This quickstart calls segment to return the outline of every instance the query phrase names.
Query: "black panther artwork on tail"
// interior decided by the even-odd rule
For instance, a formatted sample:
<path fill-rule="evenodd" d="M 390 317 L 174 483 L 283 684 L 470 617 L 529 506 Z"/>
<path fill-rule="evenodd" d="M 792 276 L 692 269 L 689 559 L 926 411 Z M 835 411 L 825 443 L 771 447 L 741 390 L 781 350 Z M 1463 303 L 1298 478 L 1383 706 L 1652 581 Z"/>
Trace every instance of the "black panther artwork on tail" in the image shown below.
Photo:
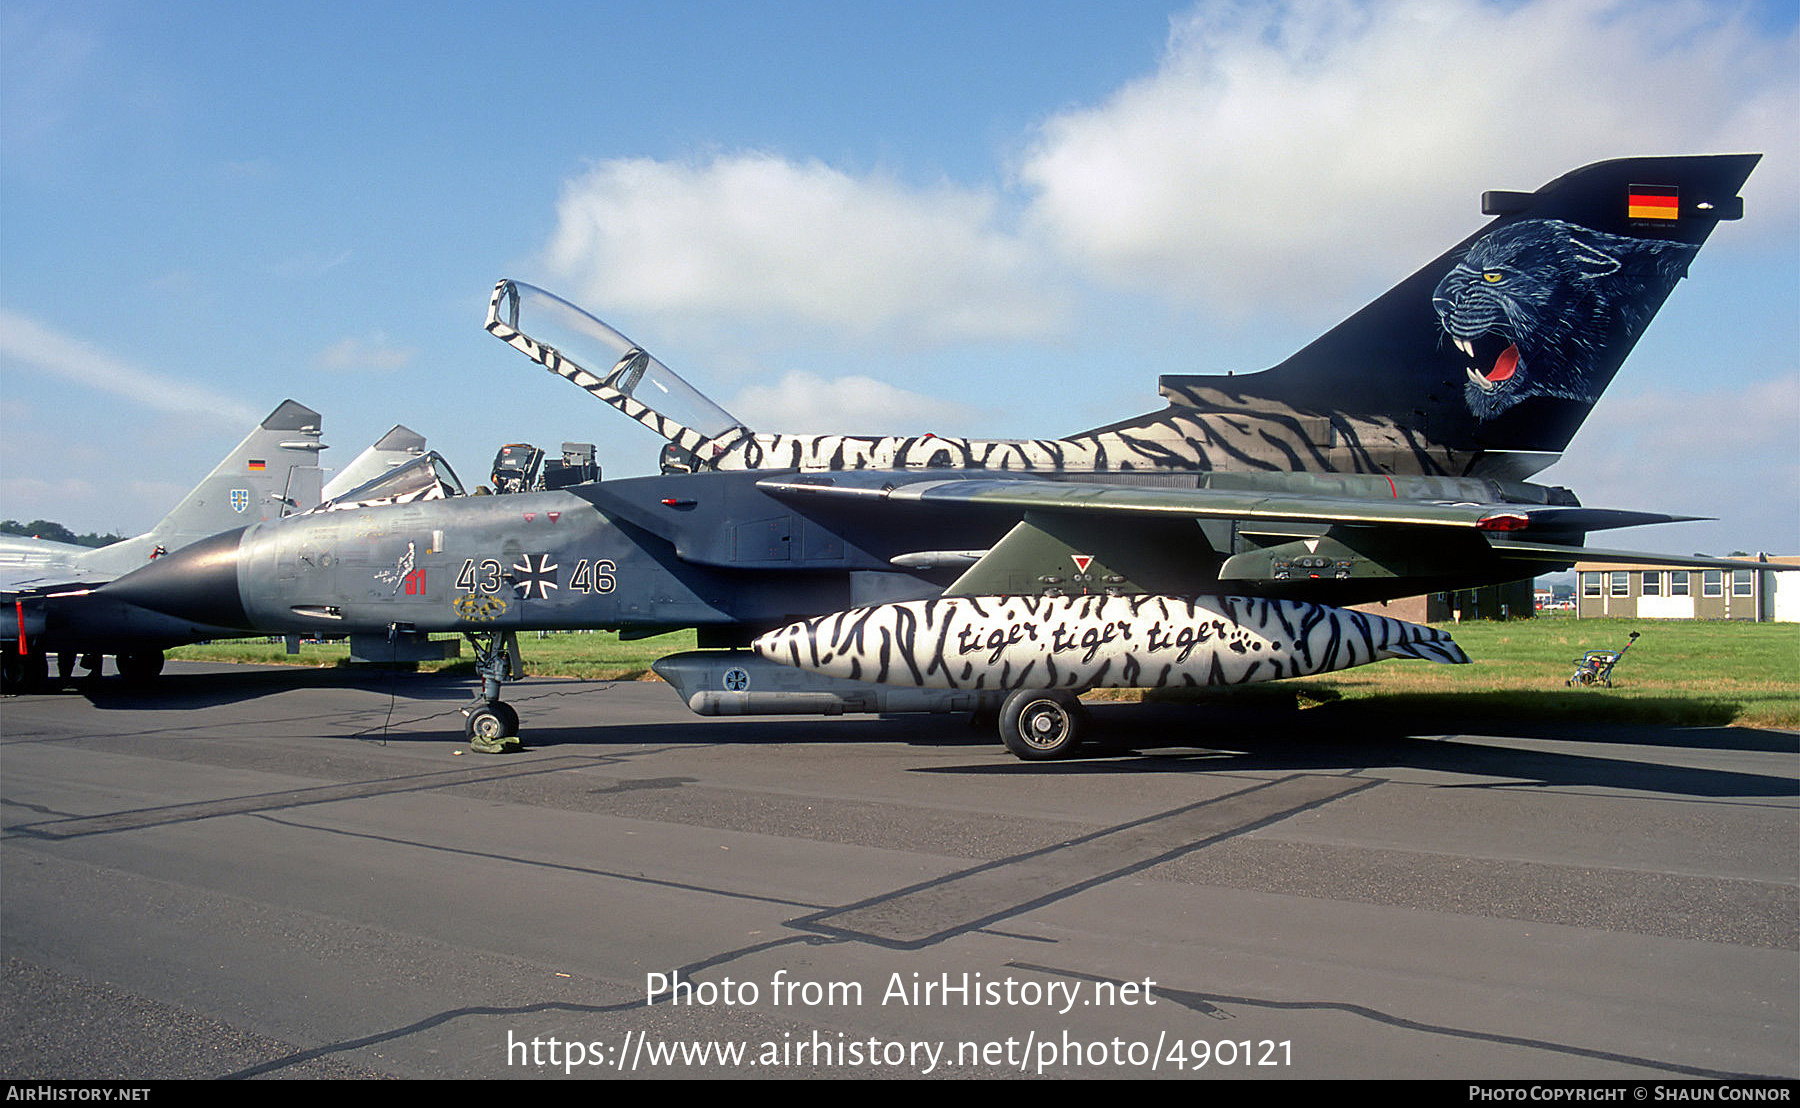
<path fill-rule="evenodd" d="M 1549 397 L 1593 403 L 1617 369 L 1617 359 L 1602 360 L 1609 345 L 1623 349 L 1644 328 L 1698 250 L 1692 245 L 1608 234 L 1558 220 L 1527 220 L 1499 228 L 1476 243 L 1438 284 L 1431 299 L 1445 334 L 1467 360 L 1465 394 L 1471 412 L 1480 420 L 1490 420 L 1529 397 Z"/>

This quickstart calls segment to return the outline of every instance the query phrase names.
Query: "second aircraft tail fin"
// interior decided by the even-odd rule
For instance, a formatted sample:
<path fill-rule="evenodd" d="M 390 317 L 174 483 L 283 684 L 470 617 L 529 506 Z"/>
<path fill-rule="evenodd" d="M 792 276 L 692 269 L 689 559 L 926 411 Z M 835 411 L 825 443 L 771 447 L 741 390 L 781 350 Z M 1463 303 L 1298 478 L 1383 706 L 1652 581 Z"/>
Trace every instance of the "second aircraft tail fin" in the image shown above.
<path fill-rule="evenodd" d="M 283 402 L 236 446 L 176 507 L 148 532 L 97 551 L 89 559 L 113 573 L 124 573 L 163 553 L 169 553 L 220 532 L 310 509 L 321 501 L 322 478 L 318 455 L 322 449 L 319 414 L 291 399 Z"/>

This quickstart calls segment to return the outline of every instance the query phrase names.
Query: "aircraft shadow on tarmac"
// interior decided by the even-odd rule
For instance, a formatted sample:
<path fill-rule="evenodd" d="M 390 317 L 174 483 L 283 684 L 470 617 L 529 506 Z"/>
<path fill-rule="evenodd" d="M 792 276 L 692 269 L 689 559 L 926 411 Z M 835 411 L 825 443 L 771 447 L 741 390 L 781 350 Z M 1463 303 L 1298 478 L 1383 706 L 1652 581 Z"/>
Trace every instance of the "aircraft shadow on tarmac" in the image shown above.
<path fill-rule="evenodd" d="M 1793 797 L 1794 777 L 1673 765 L 1605 751 L 1610 747 L 1800 754 L 1800 734 L 1723 726 L 1732 706 L 1722 702 L 1700 712 L 1699 719 L 1720 718 L 1720 726 L 1671 725 L 1640 721 L 1683 708 L 1694 719 L 1692 702 L 1605 701 L 1602 694 L 1549 691 L 1533 703 L 1537 713 L 1520 713 L 1518 694 L 1412 697 L 1398 702 L 1343 701 L 1302 708 L 1279 696 L 1260 695 L 1235 703 L 1100 703 L 1089 705 L 1095 742 L 1071 760 L 1021 763 L 993 741 L 991 729 L 962 715 L 702 718 L 664 723 L 609 722 L 604 692 L 616 682 L 557 680 L 515 686 L 527 723 L 521 734 L 526 749 L 783 744 L 815 746 L 868 743 L 993 751 L 993 761 L 979 765 L 920 766 L 918 773 L 1080 776 L 1090 774 L 1266 771 L 1335 773 L 1408 769 L 1504 780 L 1474 781 L 1455 787 L 1594 786 L 1712 797 Z M 182 711 L 236 703 L 293 690 L 356 688 L 430 706 L 444 727 L 386 733 L 386 742 L 463 742 L 459 705 L 471 698 L 471 682 L 455 674 L 393 672 L 361 667 L 326 668 L 222 666 L 197 672 L 165 673 L 153 690 L 138 690 L 114 681 L 69 683 L 100 709 Z M 587 696 L 594 723 L 580 726 L 533 726 L 531 703 Z M 1511 739 L 1583 744 L 1589 752 L 1577 753 L 1505 745 Z M 1567 712 L 1577 719 L 1544 718 Z"/>
<path fill-rule="evenodd" d="M 386 695 L 392 693 L 411 700 L 467 702 L 473 695 L 470 681 L 464 676 L 423 673 L 394 667 L 366 666 L 261 666 L 224 664 L 162 674 L 151 684 L 135 684 L 116 677 L 74 676 L 45 691 L 47 695 L 80 695 L 101 710 L 154 711 L 183 711 L 239 703 L 293 690 L 311 688 L 337 689 L 358 688 Z"/>
<path fill-rule="evenodd" d="M 1304 713 L 1128 705 L 1098 705 L 1091 708 L 1097 742 L 1092 753 L 1053 762 L 1021 763 L 994 743 L 986 727 L 968 727 L 960 717 L 924 716 L 821 720 L 708 720 L 703 729 L 681 724 L 629 724 L 590 729 L 529 729 L 523 736 L 529 749 L 633 744 L 756 743 L 815 744 L 889 742 L 917 746 L 992 749 L 992 761 L 980 765 L 920 766 L 916 773 L 960 775 L 1083 776 L 1092 774 L 1261 771 L 1333 773 L 1362 770 L 1379 777 L 1388 769 L 1429 771 L 1498 779 L 1473 781 L 1453 787 L 1594 786 L 1707 797 L 1793 797 L 1796 787 L 1793 777 L 1673 765 L 1605 752 L 1607 746 L 1793 752 L 1797 741 L 1793 734 L 1736 729 L 1587 724 L 1552 726 L 1530 720 L 1518 727 L 1503 719 L 1487 720 L 1477 729 L 1442 725 L 1453 721 L 1310 710 Z M 1592 754 L 1518 748 L 1459 737 L 1470 733 L 1502 740 L 1539 736 L 1593 746 Z"/>

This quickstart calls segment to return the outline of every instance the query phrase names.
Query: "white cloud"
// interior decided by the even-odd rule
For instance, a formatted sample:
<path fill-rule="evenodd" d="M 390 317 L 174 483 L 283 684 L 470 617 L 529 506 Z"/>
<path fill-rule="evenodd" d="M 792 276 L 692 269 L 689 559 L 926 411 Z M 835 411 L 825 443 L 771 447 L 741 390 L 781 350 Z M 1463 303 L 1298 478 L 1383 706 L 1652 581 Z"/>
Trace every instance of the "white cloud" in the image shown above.
<path fill-rule="evenodd" d="M 1800 499 L 1800 460 L 1793 446 L 1800 437 L 1800 376 L 1790 375 L 1735 388 L 1699 393 L 1648 391 L 1611 394 L 1595 411 L 1558 463 L 1539 480 L 1572 486 L 1585 504 L 1611 508 L 1640 508 L 1706 517 L 1718 521 L 1631 531 L 1628 540 L 1591 535 L 1590 543 L 1677 552 L 1763 549 L 1773 553 L 1800 553 L 1800 521 L 1794 514 Z"/>
<path fill-rule="evenodd" d="M 148 408 L 161 412 L 206 415 L 233 425 L 254 425 L 262 414 L 202 386 L 170 378 L 120 360 L 81 341 L 62 334 L 30 318 L 0 308 L 0 357 L 96 390 L 112 393 Z"/>
<path fill-rule="evenodd" d="M 1325 1 L 1311 4 L 1202 3 L 1174 24 L 1166 55 L 1156 74 L 1122 88 L 1102 105 L 1053 116 L 1021 163 L 1020 176 L 1035 193 L 1031 214 L 1069 260 L 1114 283 L 1242 310 L 1287 299 L 1340 298 L 1425 261 L 1479 224 L 1478 193 L 1483 188 L 1531 189 L 1589 160 L 1643 154 L 1756 151 L 1769 153 L 1747 194 L 1765 229 L 1794 219 L 1797 96 L 1795 35 L 1771 41 L 1745 11 L 1692 0 L 1544 0 L 1516 5 L 1457 0 Z"/>
<path fill-rule="evenodd" d="M 763 153 L 718 157 L 703 165 L 680 165 L 640 158 L 605 161 L 566 186 L 558 208 L 559 224 L 547 252 L 547 265 L 572 287 L 573 298 L 606 312 L 657 312 L 759 320 L 774 312 L 785 320 L 859 336 L 918 333 L 925 342 L 1038 335 L 1054 327 L 1061 314 L 1058 300 L 1035 270 L 1038 254 L 997 225 L 998 198 L 982 191 L 950 187 L 915 189 L 879 175 L 860 178 L 816 162 L 800 164 Z"/>
<path fill-rule="evenodd" d="M 913 435 L 929 432 L 953 436 L 979 413 L 963 405 L 937 400 L 860 375 L 827 380 L 805 372 L 789 372 L 773 385 L 752 385 L 740 392 L 729 407 L 749 428 L 766 432 Z"/>
<path fill-rule="evenodd" d="M 402 369 L 410 364 L 416 355 L 416 349 L 397 346 L 390 341 L 384 333 L 366 337 L 348 336 L 331 345 L 319 354 L 314 363 L 320 368 L 335 371 L 390 370 Z"/>
<path fill-rule="evenodd" d="M 1265 310 L 1311 319 L 1361 302 L 1478 227 L 1482 189 L 1531 189 L 1591 160 L 1638 155 L 1750 151 L 1768 154 L 1744 193 L 1762 236 L 1780 236 L 1800 219 L 1800 38 L 1759 26 L 1757 9 L 1705 0 L 1319 0 L 1310 4 L 1206 0 L 1175 20 L 1159 66 L 1098 104 L 1056 112 L 1026 136 L 1007 181 L 928 187 L 765 153 L 724 155 L 690 165 L 642 158 L 606 160 L 565 186 L 543 262 L 571 297 L 604 313 L 672 315 L 688 329 L 802 326 L 843 339 L 927 345 L 1058 336 L 1071 326 L 1075 291 L 1122 290 L 1236 315 Z"/>

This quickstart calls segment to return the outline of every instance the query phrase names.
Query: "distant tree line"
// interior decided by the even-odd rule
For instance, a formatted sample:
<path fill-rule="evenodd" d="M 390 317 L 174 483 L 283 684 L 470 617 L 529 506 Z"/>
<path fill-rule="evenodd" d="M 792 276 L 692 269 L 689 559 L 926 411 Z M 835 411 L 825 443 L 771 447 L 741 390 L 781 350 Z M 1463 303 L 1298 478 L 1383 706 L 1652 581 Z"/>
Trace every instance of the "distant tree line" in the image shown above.
<path fill-rule="evenodd" d="M 90 547 L 103 547 L 122 540 L 125 536 L 117 534 L 100 534 L 90 533 L 78 535 L 62 524 L 46 520 L 35 520 L 25 523 L 7 519 L 0 521 L 0 534 L 6 534 L 39 538 L 47 540 Z"/>

